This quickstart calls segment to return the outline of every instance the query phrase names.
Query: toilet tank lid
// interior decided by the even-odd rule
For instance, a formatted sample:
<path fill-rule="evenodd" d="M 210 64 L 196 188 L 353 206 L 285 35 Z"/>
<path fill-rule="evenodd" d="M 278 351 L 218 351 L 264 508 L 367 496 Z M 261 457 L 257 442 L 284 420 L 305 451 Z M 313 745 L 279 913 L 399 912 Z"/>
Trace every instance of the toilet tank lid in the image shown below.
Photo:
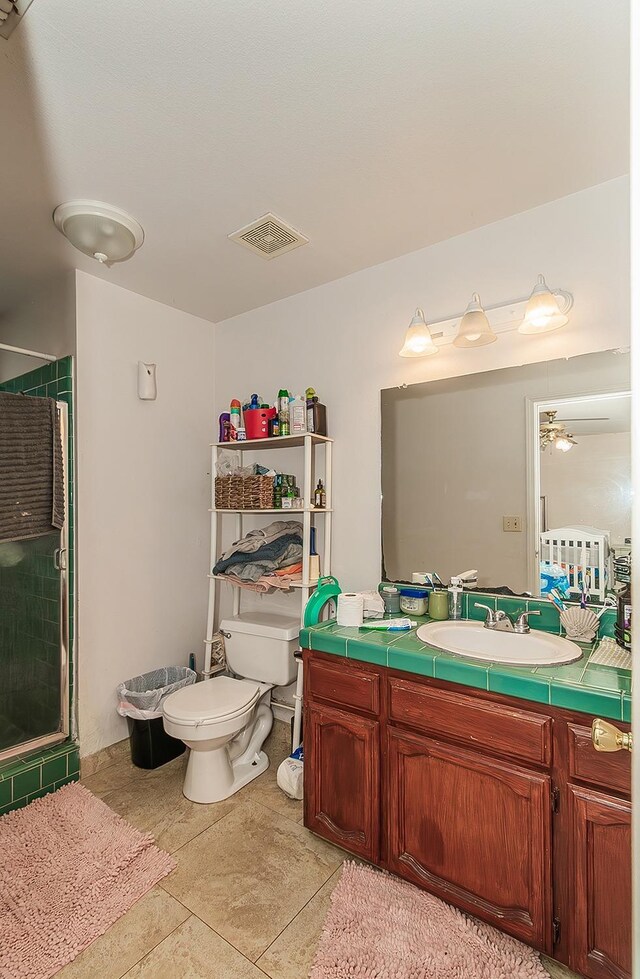
<path fill-rule="evenodd" d="M 257 611 L 223 619 L 220 624 L 220 630 L 224 632 L 236 633 L 259 636 L 288 641 L 294 640 L 299 636 L 300 624 L 299 620 L 282 614 Z"/>

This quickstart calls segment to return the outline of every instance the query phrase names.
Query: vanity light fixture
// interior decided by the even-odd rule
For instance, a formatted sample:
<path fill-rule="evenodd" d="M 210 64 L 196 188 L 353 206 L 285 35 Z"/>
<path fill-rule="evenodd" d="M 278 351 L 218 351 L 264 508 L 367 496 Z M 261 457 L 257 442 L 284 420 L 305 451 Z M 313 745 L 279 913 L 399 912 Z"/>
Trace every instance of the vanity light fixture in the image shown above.
<path fill-rule="evenodd" d="M 568 314 L 573 304 L 573 295 L 563 290 L 549 288 L 543 275 L 539 275 L 533 290 L 529 296 L 486 306 L 482 305 L 478 293 L 474 293 L 471 301 L 464 312 L 427 324 L 423 310 L 418 307 L 407 331 L 400 356 L 416 358 L 434 354 L 443 346 L 450 344 L 460 348 L 482 346 L 494 342 L 499 334 L 517 331 L 521 334 L 535 336 L 559 329 L 568 322 Z"/>
<path fill-rule="evenodd" d="M 475 347 L 488 344 L 496 341 L 497 337 L 492 328 L 481 304 L 479 294 L 475 292 L 460 322 L 457 334 L 453 341 L 453 345 L 459 347 Z"/>
<path fill-rule="evenodd" d="M 543 275 L 539 275 L 537 281 L 527 303 L 523 320 L 518 329 L 521 334 L 528 335 L 535 335 L 554 331 L 566 325 L 568 318 L 567 314 L 572 305 L 573 300 L 570 294 L 559 290 L 552 292 L 547 285 Z"/>
<path fill-rule="evenodd" d="M 436 354 L 438 349 L 433 340 L 430 329 L 426 322 L 423 310 L 421 308 L 417 308 L 406 333 L 403 347 L 399 352 L 400 356 L 410 358 L 421 357 Z"/>

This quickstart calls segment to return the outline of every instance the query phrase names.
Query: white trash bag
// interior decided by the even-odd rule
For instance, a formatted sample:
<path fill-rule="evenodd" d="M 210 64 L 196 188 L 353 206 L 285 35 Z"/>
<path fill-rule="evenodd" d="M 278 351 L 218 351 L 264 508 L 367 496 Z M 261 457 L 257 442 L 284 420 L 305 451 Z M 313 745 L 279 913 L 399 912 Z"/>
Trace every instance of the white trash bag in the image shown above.
<path fill-rule="evenodd" d="M 118 702 L 117 712 L 122 716 L 143 720 L 151 719 L 162 716 L 162 703 L 171 693 L 196 682 L 197 676 L 196 672 L 187 667 L 170 666 L 146 673 L 128 680 L 117 686 Z"/>

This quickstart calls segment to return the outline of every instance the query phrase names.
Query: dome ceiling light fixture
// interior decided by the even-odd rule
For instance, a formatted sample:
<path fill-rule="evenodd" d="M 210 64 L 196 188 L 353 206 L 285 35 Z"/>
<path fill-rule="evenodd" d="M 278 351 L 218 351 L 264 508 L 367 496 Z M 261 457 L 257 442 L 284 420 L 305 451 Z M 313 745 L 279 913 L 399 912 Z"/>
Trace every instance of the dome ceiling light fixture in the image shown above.
<path fill-rule="evenodd" d="M 53 213 L 53 220 L 59 231 L 80 251 L 102 264 L 109 266 L 114 263 L 127 260 L 144 242 L 144 232 L 141 226 L 130 214 L 119 208 L 102 202 L 87 200 L 77 200 L 60 204 Z"/>

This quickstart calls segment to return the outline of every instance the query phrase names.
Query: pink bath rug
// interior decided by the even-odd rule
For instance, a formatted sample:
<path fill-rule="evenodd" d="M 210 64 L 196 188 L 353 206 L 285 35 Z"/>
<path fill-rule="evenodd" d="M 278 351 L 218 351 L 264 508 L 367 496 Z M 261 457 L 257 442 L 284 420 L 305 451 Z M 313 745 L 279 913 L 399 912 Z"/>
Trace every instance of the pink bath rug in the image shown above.
<path fill-rule="evenodd" d="M 152 836 L 138 831 L 80 784 L 72 783 L 0 819 L 0 979 L 48 979 L 103 933 L 176 865 L 169 855 L 155 846 Z"/>
<path fill-rule="evenodd" d="M 391 875 L 346 861 L 339 882 L 332 893 L 331 902 L 309 979 L 460 979 L 550 979 L 536 952 L 515 939 L 466 915 L 435 897 Z"/>

